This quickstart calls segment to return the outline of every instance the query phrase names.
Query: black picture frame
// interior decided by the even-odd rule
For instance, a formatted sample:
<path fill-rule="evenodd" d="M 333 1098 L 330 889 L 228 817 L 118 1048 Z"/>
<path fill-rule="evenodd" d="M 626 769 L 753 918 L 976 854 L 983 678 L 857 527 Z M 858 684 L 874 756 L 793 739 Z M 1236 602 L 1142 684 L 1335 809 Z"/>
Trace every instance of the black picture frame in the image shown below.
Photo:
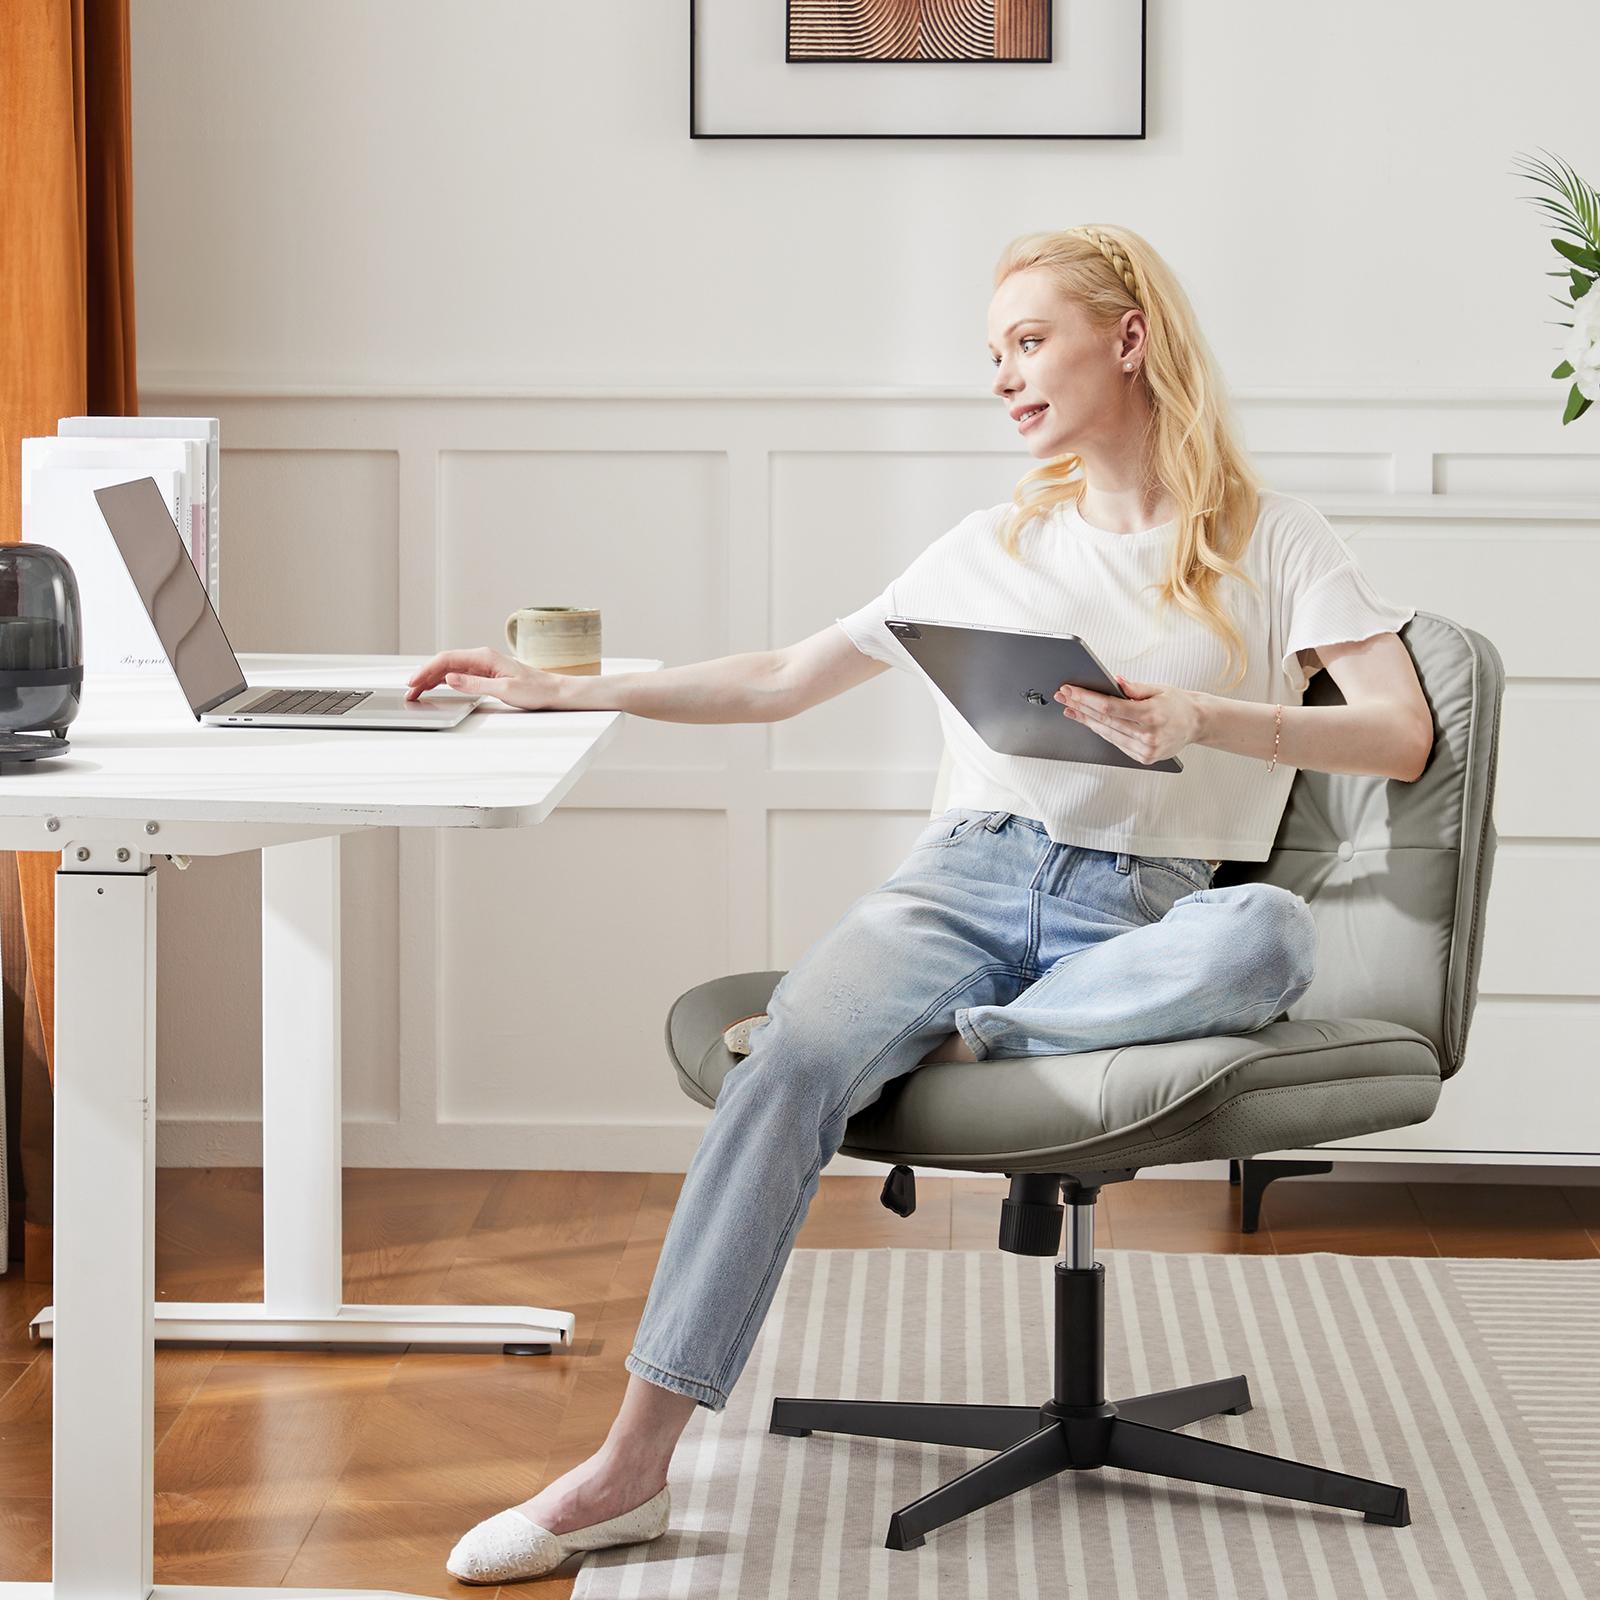
<path fill-rule="evenodd" d="M 808 139 L 831 140 L 937 139 L 942 140 L 1143 140 L 1147 135 L 1147 0 L 1139 0 L 1138 102 L 1138 131 L 1068 132 L 1055 133 L 1031 131 L 1017 132 L 784 132 L 762 131 L 708 132 L 698 126 L 698 59 L 696 14 L 697 0 L 689 0 L 689 133 L 691 140 L 759 139 L 782 140 Z M 785 42 L 785 64 L 801 70 L 811 66 L 857 66 L 866 67 L 930 65 L 925 62 L 906 58 L 820 62 L 790 57 Z M 1049 61 L 984 61 L 941 63 L 1000 69 L 1019 66 L 1056 65 L 1053 52 Z M 1053 36 L 1056 0 L 1050 0 L 1050 24 Z"/>

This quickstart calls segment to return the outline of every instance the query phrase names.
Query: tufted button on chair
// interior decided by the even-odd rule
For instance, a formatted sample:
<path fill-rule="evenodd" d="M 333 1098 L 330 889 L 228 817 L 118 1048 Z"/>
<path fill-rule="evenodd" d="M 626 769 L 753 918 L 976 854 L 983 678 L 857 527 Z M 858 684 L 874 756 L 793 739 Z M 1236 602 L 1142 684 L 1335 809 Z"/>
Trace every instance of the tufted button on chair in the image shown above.
<path fill-rule="evenodd" d="M 1496 843 L 1492 806 L 1504 670 L 1490 641 L 1444 618 L 1420 611 L 1401 631 L 1432 712 L 1436 734 L 1427 770 L 1414 782 L 1300 770 L 1269 858 L 1261 863 L 1223 862 L 1216 885 L 1269 881 L 1303 897 L 1318 922 L 1316 979 L 1291 1009 L 1255 1031 L 1052 1056 L 928 1063 L 896 1081 L 850 1120 L 842 1151 L 893 1167 L 884 1202 L 904 1214 L 915 1204 L 911 1165 L 1011 1176 L 997 1244 L 1014 1253 L 1055 1256 L 1066 1209 L 1066 1252 L 1057 1265 L 1054 1394 L 1036 1407 L 776 1398 L 770 1431 L 802 1438 L 816 1430 L 990 1449 L 995 1455 L 892 1515 L 886 1545 L 914 1549 L 932 1530 L 1064 1471 L 1110 1466 L 1356 1510 L 1370 1523 L 1409 1525 L 1407 1490 L 1177 1432 L 1202 1417 L 1251 1409 L 1247 1377 L 1234 1375 L 1159 1393 L 1108 1400 L 1104 1393 L 1104 1268 L 1093 1260 L 1093 1208 L 1103 1185 L 1131 1179 L 1140 1168 L 1304 1147 L 1426 1121 L 1463 1056 L 1477 991 L 1482 921 Z M 709 1107 L 736 1061 L 721 1035 L 732 1020 L 763 1011 L 782 971 L 736 973 L 692 987 L 670 1007 L 667 1046 L 684 1092 Z M 1305 704 L 1341 703 L 1326 672 L 1312 676 Z"/>

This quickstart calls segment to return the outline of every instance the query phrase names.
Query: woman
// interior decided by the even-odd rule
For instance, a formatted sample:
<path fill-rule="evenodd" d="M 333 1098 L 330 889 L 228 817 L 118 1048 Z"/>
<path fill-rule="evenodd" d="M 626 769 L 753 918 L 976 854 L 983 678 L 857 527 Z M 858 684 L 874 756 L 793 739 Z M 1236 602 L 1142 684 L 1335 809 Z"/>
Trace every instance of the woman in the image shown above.
<path fill-rule="evenodd" d="M 1087 226 L 1018 238 L 999 261 L 988 319 L 995 389 L 1040 465 L 1023 478 L 1013 503 L 974 513 L 926 549 L 877 599 L 796 646 L 638 675 L 574 677 L 536 671 L 492 649 L 441 652 L 410 680 L 412 697 L 442 682 L 523 708 L 612 709 L 683 722 L 771 721 L 791 716 L 909 659 L 882 619 L 893 614 L 1082 635 L 1119 678 L 1127 699 L 1062 687 L 1061 708 L 1146 765 L 1182 754 L 1182 774 L 996 755 L 936 696 L 952 766 L 949 810 L 928 825 L 895 875 L 856 903 L 780 982 L 730 1073 L 680 1194 L 632 1351 L 625 1399 L 601 1449 L 525 1503 L 478 1524 L 452 1550 L 448 1570 L 467 1581 L 499 1582 L 546 1573 L 573 1551 L 654 1538 L 666 1530 L 668 1462 L 695 1405 L 721 1410 L 751 1349 L 812 1196 L 853 1115 L 926 1060 L 1060 1053 L 1260 1028 L 1299 998 L 1313 978 L 1316 927 L 1302 898 L 1271 884 L 1210 885 L 1221 860 L 1266 860 L 1297 768 L 1416 778 L 1431 750 L 1432 719 L 1398 630 L 1415 613 L 1380 599 L 1321 515 L 1300 500 L 1260 488 L 1234 436 L 1218 374 L 1181 287 L 1153 248 L 1126 228 Z M 1302 707 L 1306 670 L 1332 667 L 1346 705 Z"/>

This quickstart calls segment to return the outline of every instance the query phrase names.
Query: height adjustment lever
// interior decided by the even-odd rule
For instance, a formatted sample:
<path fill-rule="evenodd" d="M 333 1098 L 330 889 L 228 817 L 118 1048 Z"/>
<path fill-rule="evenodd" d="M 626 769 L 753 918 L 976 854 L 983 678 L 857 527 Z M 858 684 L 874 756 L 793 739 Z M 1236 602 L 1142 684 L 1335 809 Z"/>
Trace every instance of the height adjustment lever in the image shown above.
<path fill-rule="evenodd" d="M 880 1198 L 884 1206 L 902 1217 L 909 1217 L 916 1209 L 916 1191 L 914 1170 L 907 1165 L 896 1165 L 890 1170 L 883 1187 Z"/>

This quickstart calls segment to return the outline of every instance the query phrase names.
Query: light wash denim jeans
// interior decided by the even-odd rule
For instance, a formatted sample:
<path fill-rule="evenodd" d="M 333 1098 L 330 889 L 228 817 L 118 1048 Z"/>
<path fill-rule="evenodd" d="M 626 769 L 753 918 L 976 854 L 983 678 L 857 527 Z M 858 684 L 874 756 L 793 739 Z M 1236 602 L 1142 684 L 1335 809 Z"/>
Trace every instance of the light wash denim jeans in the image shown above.
<path fill-rule="evenodd" d="M 857 901 L 776 985 L 747 1055 L 723 1081 L 715 1112 L 685 1178 L 626 1367 L 631 1373 L 720 1411 L 748 1357 L 824 1167 L 841 1145 L 849 1118 L 957 1030 L 978 1059 L 1075 1052 L 1259 1029 L 1298 999 L 1314 977 L 1317 929 L 1303 898 L 1274 884 L 1210 887 L 1214 872 L 1203 859 L 1137 856 L 1053 843 L 1040 821 L 1001 811 L 954 809 L 931 821 L 893 876 Z"/>

